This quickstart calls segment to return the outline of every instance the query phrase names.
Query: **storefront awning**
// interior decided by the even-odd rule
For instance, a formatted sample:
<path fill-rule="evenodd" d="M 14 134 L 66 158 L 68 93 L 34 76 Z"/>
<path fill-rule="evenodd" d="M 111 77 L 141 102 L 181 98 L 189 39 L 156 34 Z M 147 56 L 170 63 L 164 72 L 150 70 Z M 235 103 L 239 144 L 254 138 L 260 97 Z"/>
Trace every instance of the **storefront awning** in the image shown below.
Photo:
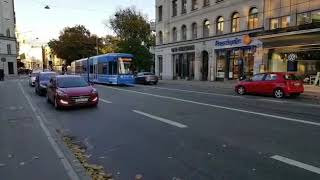
<path fill-rule="evenodd" d="M 291 34 L 287 35 L 284 33 L 282 37 L 280 34 L 273 36 L 267 35 L 269 36 L 263 36 L 257 37 L 259 40 L 263 42 L 263 47 L 266 48 L 276 48 L 292 46 L 305 46 L 316 45 L 320 45 L 320 31 L 316 32 L 301 34 Z"/>

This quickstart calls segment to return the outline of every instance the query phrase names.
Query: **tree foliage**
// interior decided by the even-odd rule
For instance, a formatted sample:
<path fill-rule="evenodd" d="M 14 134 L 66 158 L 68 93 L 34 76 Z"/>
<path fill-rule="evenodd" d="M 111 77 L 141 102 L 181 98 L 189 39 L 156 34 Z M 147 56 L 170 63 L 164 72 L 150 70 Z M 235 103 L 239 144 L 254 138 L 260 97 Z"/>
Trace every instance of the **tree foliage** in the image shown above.
<path fill-rule="evenodd" d="M 68 27 L 64 28 L 60 35 L 58 39 L 54 39 L 49 42 L 48 44 L 51 49 L 52 49 L 53 53 L 57 55 L 57 57 L 66 60 L 66 63 L 69 64 L 73 61 L 79 59 L 92 56 L 96 54 L 96 48 L 97 44 L 98 37 L 95 35 L 91 35 L 90 31 L 86 29 L 83 25 L 78 25 L 74 27 Z"/>
<path fill-rule="evenodd" d="M 109 23 L 111 27 L 119 39 L 118 46 L 118 51 L 120 52 L 133 54 L 135 56 L 134 63 L 136 70 L 149 70 L 152 63 L 152 55 L 148 49 L 154 44 L 154 38 L 152 34 L 151 35 L 150 25 L 147 21 L 147 18 L 133 8 L 126 8 L 124 9 L 120 9 L 109 19 Z"/>
<path fill-rule="evenodd" d="M 101 37 L 102 43 L 103 44 L 101 48 L 102 49 L 99 49 L 102 54 L 113 53 L 114 53 L 118 52 L 119 38 L 111 35 L 107 35 L 106 37 L 102 38 Z"/>

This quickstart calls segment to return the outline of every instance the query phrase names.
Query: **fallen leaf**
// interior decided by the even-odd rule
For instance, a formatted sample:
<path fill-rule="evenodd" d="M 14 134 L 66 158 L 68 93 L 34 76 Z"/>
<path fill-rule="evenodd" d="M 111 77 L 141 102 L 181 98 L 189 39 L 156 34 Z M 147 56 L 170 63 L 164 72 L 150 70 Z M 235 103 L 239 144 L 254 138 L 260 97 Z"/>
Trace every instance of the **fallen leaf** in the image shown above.
<path fill-rule="evenodd" d="M 142 180 L 143 176 L 140 174 L 138 174 L 135 176 L 135 180 Z"/>

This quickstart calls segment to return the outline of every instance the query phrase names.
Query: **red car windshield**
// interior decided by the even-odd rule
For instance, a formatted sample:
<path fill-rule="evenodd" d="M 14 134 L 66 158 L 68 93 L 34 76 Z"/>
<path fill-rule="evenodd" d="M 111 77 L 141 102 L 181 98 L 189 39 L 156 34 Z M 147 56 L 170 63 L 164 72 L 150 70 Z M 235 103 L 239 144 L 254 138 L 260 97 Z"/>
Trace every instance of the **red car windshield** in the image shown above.
<path fill-rule="evenodd" d="M 57 86 L 61 88 L 67 88 L 82 87 L 86 87 L 90 85 L 81 77 L 66 77 L 64 78 L 58 78 L 57 81 Z"/>

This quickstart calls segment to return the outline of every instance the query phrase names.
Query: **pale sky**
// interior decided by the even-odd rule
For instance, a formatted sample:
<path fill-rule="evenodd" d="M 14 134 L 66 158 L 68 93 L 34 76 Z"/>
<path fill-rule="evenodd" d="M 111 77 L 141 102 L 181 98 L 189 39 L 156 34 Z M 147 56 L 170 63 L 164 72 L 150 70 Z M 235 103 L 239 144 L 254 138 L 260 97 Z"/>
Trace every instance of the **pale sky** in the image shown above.
<path fill-rule="evenodd" d="M 46 42 L 53 38 L 57 38 L 59 36 L 59 32 L 66 26 L 73 26 L 79 24 L 84 25 L 94 34 L 101 36 L 112 34 L 112 30 L 108 29 L 103 23 L 119 8 L 134 6 L 144 14 L 147 15 L 149 20 L 155 19 L 155 0 L 15 0 L 15 7 L 17 23 L 17 30 L 30 39 L 40 38 L 36 41 Z M 48 10 L 44 8 L 47 4 L 51 8 Z"/>

